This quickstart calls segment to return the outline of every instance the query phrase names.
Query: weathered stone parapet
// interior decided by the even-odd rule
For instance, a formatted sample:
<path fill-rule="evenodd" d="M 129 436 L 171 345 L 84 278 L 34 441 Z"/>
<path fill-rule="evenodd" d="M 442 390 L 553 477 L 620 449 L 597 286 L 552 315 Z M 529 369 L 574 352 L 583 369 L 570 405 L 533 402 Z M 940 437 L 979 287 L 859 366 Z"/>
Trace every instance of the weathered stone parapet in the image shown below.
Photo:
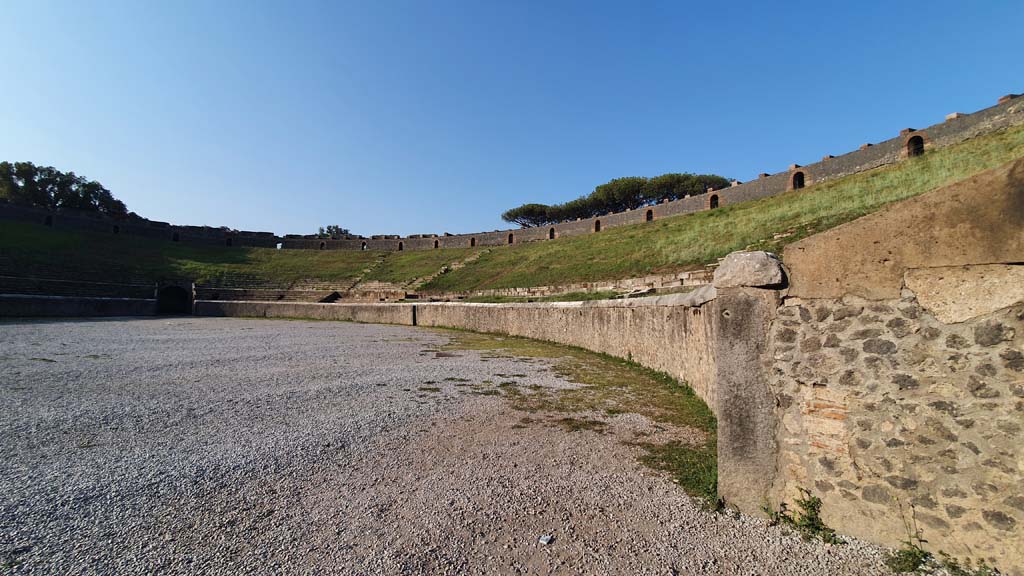
<path fill-rule="evenodd" d="M 715 338 L 714 343 L 716 404 L 714 408 L 718 419 L 718 440 L 719 494 L 728 504 L 748 513 L 758 513 L 768 500 L 776 474 L 777 449 L 775 400 L 766 377 L 768 370 L 763 364 L 767 341 L 767 332 L 779 303 L 779 291 L 737 287 L 720 289 L 711 309 L 715 317 Z"/>

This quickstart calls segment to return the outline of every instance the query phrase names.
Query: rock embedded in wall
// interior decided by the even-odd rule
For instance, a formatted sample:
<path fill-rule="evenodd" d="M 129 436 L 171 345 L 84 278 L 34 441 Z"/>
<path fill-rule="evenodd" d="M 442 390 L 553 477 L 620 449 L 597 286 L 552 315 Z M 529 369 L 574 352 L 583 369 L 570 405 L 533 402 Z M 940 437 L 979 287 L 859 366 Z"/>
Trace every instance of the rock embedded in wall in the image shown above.
<path fill-rule="evenodd" d="M 718 288 L 780 286 L 784 281 L 785 276 L 779 258 L 773 254 L 762 251 L 752 251 L 748 252 L 733 252 L 726 256 L 715 270 L 712 285 Z"/>

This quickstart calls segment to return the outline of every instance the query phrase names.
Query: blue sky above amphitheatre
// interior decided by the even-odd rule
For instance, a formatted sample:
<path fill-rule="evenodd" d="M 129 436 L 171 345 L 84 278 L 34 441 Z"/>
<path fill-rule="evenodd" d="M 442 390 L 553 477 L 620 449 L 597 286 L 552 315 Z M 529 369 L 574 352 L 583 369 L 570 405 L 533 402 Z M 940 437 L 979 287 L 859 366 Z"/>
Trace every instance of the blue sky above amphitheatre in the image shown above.
<path fill-rule="evenodd" d="M 976 2 L 699 2 L 279 2 L 44 2 L 6 1 L 0 47 L 7 79 L 1 95 L 0 159 L 32 161 L 98 179 L 137 212 L 152 219 L 286 233 L 311 233 L 321 224 L 339 224 L 358 233 L 454 233 L 502 228 L 501 211 L 528 201 L 554 203 L 576 198 L 613 177 L 681 172 L 710 172 L 744 180 L 892 137 L 903 127 L 926 127 L 954 111 L 970 112 L 991 105 L 1004 93 L 1024 91 L 1024 55 L 1019 41 L 1024 4 L 1016 0 Z"/>

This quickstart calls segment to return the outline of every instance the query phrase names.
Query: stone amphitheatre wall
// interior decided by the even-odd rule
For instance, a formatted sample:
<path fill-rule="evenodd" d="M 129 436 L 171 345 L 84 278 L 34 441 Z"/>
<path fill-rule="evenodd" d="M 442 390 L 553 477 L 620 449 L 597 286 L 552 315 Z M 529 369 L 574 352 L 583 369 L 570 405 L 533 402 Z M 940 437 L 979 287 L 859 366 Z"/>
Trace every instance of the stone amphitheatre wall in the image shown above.
<path fill-rule="evenodd" d="M 195 303 L 195 314 L 205 316 L 231 316 L 281 318 L 303 318 L 455 328 L 528 337 L 571 345 L 634 360 L 641 364 L 663 371 L 690 383 L 697 393 L 711 406 L 714 402 L 714 355 L 711 350 L 714 326 L 705 307 L 685 305 L 685 297 L 666 296 L 615 301 L 509 304 L 440 303 L 405 304 L 342 304 L 210 301 L 200 300 Z"/>
<path fill-rule="evenodd" d="M 773 174 L 763 174 L 758 179 L 721 190 L 624 212 L 543 227 L 452 235 L 427 234 L 408 237 L 378 235 L 369 238 L 323 239 L 290 235 L 280 237 L 268 232 L 235 231 L 224 228 L 192 226 L 173 226 L 167 223 L 144 220 L 132 221 L 114 221 L 82 214 L 58 213 L 0 203 L 0 220 L 34 222 L 62 228 L 221 246 L 280 247 L 288 249 L 373 250 L 423 250 L 477 246 L 496 246 L 592 233 L 609 228 L 695 212 L 781 193 L 793 188 L 826 181 L 900 161 L 916 150 L 914 144 L 919 142 L 922 150 L 952 145 L 982 134 L 1024 123 L 1024 99 L 1011 95 L 1000 98 L 998 105 L 970 114 L 952 114 L 942 123 L 920 130 L 904 129 L 898 136 L 873 145 L 865 144 L 855 151 L 839 156 L 826 156 L 820 161 L 804 166 L 793 165 L 786 171 Z"/>
<path fill-rule="evenodd" d="M 152 316 L 158 313 L 158 301 L 154 298 L 126 298 L 80 297 L 10 294 L 0 294 L 0 318 L 11 317 L 110 317 L 133 316 Z"/>
<path fill-rule="evenodd" d="M 764 382 L 776 400 L 778 460 L 771 501 L 791 500 L 802 487 L 822 498 L 824 520 L 839 531 L 894 545 L 907 538 L 904 519 L 915 518 L 930 549 L 988 561 L 1013 575 L 1024 572 L 1024 376 L 1024 159 L 970 179 L 901 203 L 893 209 L 876 213 L 791 245 L 784 253 L 792 284 L 772 321 L 762 364 Z"/>
<path fill-rule="evenodd" d="M 898 204 L 893 207 L 793 244 L 784 253 L 789 285 L 783 289 L 718 285 L 717 292 L 619 301 L 573 303 L 353 305 L 197 302 L 197 314 L 326 317 L 505 333 L 559 342 L 627 358 L 690 383 L 718 417 L 719 491 L 729 504 L 749 513 L 790 501 L 806 489 L 823 500 L 822 518 L 839 532 L 898 547 L 907 537 L 904 520 L 915 519 L 930 550 L 988 562 L 1015 576 L 1024 572 L 1024 351 L 1024 159 Z"/>

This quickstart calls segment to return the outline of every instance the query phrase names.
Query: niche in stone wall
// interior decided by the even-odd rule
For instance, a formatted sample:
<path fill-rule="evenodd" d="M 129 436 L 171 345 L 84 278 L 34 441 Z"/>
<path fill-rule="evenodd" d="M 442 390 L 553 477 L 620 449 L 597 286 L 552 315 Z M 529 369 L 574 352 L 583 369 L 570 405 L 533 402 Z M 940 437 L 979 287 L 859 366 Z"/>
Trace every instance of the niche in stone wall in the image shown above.
<path fill-rule="evenodd" d="M 233 239 L 229 237 L 227 238 L 226 239 L 226 246 L 230 247 L 233 246 Z"/>
<path fill-rule="evenodd" d="M 709 209 L 715 209 L 719 207 L 719 196 L 716 194 L 712 194 L 709 198 Z"/>
<path fill-rule="evenodd" d="M 470 247 L 475 247 L 476 245 L 476 239 L 475 237 L 470 239 Z"/>
<path fill-rule="evenodd" d="M 795 190 L 805 188 L 805 175 L 803 171 L 797 171 L 792 174 L 791 179 L 791 189 Z"/>
<path fill-rule="evenodd" d="M 554 227 L 553 227 L 549 229 L 548 234 L 548 239 L 554 240 L 556 236 L 556 232 Z"/>
<path fill-rule="evenodd" d="M 438 249 L 439 247 L 439 241 L 435 239 L 433 242 L 433 247 L 434 249 Z"/>
<path fill-rule="evenodd" d="M 915 157 L 923 155 L 925 150 L 925 143 L 924 138 L 920 135 L 916 135 L 909 138 L 906 143 L 906 153 L 907 157 Z"/>
<path fill-rule="evenodd" d="M 180 241 L 180 236 L 178 232 L 174 232 L 172 235 L 172 240 L 173 242 L 177 242 Z"/>
<path fill-rule="evenodd" d="M 646 222 L 650 222 L 654 220 L 654 215 L 653 210 L 649 209 L 645 211 L 645 220 Z"/>
<path fill-rule="evenodd" d="M 596 233 L 601 231 L 601 223 L 600 219 L 597 219 L 596 221 L 595 219 L 593 231 Z"/>
<path fill-rule="evenodd" d="M 120 229 L 118 225 L 113 225 L 112 229 L 112 233 L 115 235 L 118 235 L 120 231 Z"/>
<path fill-rule="evenodd" d="M 324 250 L 326 247 L 326 242 L 322 241 L 319 244 L 319 248 L 320 250 Z"/>
<path fill-rule="evenodd" d="M 361 248 L 360 249 L 364 251 L 367 250 L 367 244 L 364 240 L 361 244 Z"/>
<path fill-rule="evenodd" d="M 403 251 L 404 249 L 404 242 L 399 242 L 398 245 L 397 250 L 399 251 Z"/>
<path fill-rule="evenodd" d="M 507 243 L 510 244 L 510 245 L 514 243 L 514 235 L 513 233 L 509 233 L 507 239 Z"/>

